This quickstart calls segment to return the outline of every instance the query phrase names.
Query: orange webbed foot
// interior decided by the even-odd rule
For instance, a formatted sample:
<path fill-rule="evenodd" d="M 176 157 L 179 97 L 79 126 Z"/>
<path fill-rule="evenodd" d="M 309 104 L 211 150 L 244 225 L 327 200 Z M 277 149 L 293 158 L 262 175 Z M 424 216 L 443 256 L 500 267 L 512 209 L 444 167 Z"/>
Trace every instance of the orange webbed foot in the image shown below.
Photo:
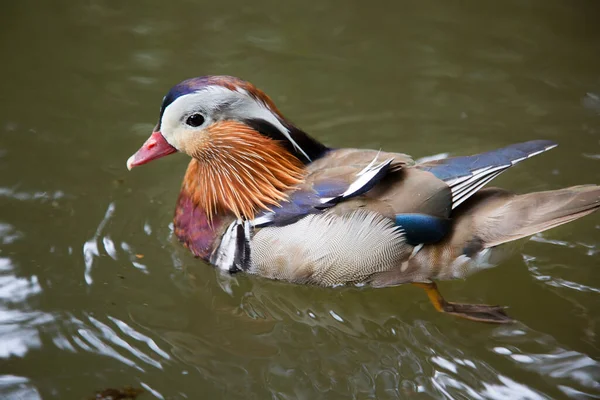
<path fill-rule="evenodd" d="M 516 322 L 506 314 L 505 307 L 494 305 L 494 306 L 482 304 L 471 304 L 455 303 L 446 301 L 441 294 L 435 283 L 413 283 L 413 285 L 420 287 L 425 290 L 430 300 L 437 311 L 456 316 L 462 318 L 478 322 L 501 324 Z"/>

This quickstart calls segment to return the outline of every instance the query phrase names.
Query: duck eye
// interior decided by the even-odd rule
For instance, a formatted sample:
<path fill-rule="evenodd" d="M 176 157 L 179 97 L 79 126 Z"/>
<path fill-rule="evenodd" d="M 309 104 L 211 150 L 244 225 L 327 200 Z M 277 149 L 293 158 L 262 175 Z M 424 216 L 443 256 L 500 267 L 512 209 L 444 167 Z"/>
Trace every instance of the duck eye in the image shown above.
<path fill-rule="evenodd" d="M 192 127 L 198 127 L 204 123 L 205 122 L 205 118 L 200 114 L 193 114 L 187 118 L 186 123 L 188 125 Z"/>

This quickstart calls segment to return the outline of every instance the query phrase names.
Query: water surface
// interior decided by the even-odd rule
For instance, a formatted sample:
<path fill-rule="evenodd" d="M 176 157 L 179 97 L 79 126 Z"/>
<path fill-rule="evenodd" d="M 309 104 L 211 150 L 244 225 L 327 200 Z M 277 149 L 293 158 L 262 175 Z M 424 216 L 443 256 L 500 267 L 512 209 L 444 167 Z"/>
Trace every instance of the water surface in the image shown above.
<path fill-rule="evenodd" d="M 558 141 L 559 148 L 520 165 L 497 179 L 498 184 L 517 191 L 548 190 L 581 183 L 600 183 L 600 8 L 596 1 L 404 2 L 323 1 L 317 2 L 170 1 L 123 2 L 106 0 L 37 2 L 29 0 L 3 4 L 0 19 L 1 86 L 0 147 L 0 398 L 82 399 L 99 389 L 129 385 L 146 388 L 142 398 L 315 399 L 471 398 L 484 399 L 600 398 L 600 214 L 539 235 L 500 267 L 477 274 L 466 281 L 442 282 L 440 288 L 449 300 L 506 305 L 518 324 L 499 327 L 460 320 L 436 313 L 421 290 L 409 286 L 376 290 L 350 288 L 328 289 L 296 286 L 239 275 L 228 277 L 190 256 L 172 237 L 169 225 L 187 159 L 179 154 L 127 173 L 124 160 L 147 138 L 156 120 L 161 99 L 171 85 L 190 76 L 227 73 L 250 80 L 267 92 L 290 119 L 328 145 L 383 148 L 420 157 L 437 153 L 470 154 L 537 137 Z"/>

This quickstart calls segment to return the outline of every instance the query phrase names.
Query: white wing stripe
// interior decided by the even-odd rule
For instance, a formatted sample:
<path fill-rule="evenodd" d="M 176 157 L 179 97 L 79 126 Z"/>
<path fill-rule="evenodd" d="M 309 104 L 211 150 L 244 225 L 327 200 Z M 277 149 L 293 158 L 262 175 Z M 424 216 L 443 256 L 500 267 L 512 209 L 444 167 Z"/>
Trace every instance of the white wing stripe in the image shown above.
<path fill-rule="evenodd" d="M 482 187 L 510 167 L 522 161 L 551 149 L 558 145 L 554 144 L 547 147 L 541 150 L 530 153 L 523 157 L 517 158 L 510 161 L 510 164 L 506 164 L 497 166 L 490 166 L 484 167 L 471 171 L 470 175 L 454 178 L 445 182 L 450 186 L 453 200 L 453 210 Z"/>
<path fill-rule="evenodd" d="M 352 182 L 349 186 L 341 195 L 334 197 L 323 198 L 319 200 L 323 204 L 327 203 L 332 200 L 338 197 L 344 198 L 349 197 L 353 195 L 359 191 L 364 187 L 370 183 L 375 176 L 384 168 L 390 165 L 393 159 L 389 159 L 381 163 L 374 166 L 373 165 L 377 158 L 376 156 L 373 161 L 362 170 L 357 173 L 358 179 Z"/>
<path fill-rule="evenodd" d="M 455 208 L 484 186 L 489 182 L 499 175 L 504 171 L 499 171 L 487 177 L 479 182 L 474 186 L 470 187 L 468 191 L 464 191 L 461 195 L 460 193 L 456 198 L 453 198 L 453 209 Z"/>
<path fill-rule="evenodd" d="M 452 194 L 461 192 L 465 188 L 467 188 L 477 181 L 483 177 L 493 173 L 500 170 L 505 170 L 512 165 L 502 165 L 494 168 L 487 169 L 484 173 L 478 175 L 474 175 L 470 176 L 467 180 L 457 185 L 452 185 Z"/>

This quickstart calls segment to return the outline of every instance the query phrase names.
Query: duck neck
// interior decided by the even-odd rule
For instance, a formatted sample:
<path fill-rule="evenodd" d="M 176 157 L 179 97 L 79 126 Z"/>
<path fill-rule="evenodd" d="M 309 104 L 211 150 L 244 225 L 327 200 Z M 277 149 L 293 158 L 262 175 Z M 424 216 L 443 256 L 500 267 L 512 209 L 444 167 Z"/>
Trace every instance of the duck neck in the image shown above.
<path fill-rule="evenodd" d="M 182 187 L 182 193 L 189 197 L 194 205 L 202 210 L 209 222 L 217 215 L 232 215 L 239 219 L 253 219 L 256 213 L 272 206 L 277 206 L 288 198 L 287 193 L 304 180 L 305 169 L 301 161 L 284 147 L 281 142 L 266 137 L 245 124 L 237 122 L 225 122 L 211 130 L 209 140 L 195 152 L 186 172 Z"/>

